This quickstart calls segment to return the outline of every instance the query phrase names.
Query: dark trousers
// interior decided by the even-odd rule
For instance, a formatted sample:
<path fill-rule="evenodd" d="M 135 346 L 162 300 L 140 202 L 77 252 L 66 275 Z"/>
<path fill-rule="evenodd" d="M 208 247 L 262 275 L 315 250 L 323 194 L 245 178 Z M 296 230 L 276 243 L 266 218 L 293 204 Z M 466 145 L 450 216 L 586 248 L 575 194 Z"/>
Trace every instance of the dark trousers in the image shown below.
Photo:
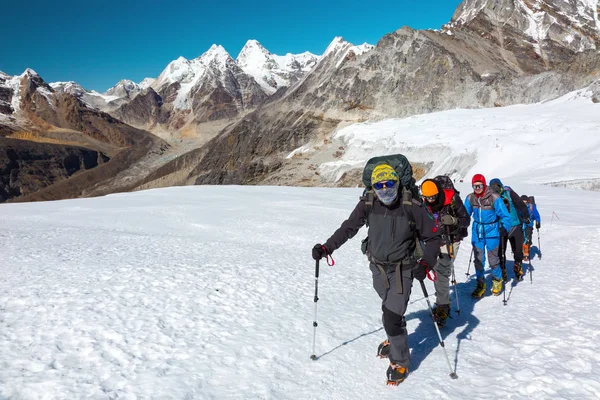
<path fill-rule="evenodd" d="M 531 246 L 532 242 L 533 228 L 533 226 L 527 226 L 525 232 L 525 243 L 530 246 Z"/>
<path fill-rule="evenodd" d="M 382 322 L 390 344 L 390 354 L 389 358 L 392 363 L 408 368 L 410 361 L 410 353 L 408 345 L 408 337 L 404 315 L 405 314 L 412 287 L 412 266 L 407 265 L 403 265 L 399 271 L 401 276 L 401 282 L 398 282 L 396 268 L 383 268 L 384 275 L 379 267 L 371 262 L 370 267 L 373 277 L 373 286 L 379 296 L 382 300 Z"/>
<path fill-rule="evenodd" d="M 505 267 L 506 257 L 507 242 L 510 241 L 511 249 L 513 253 L 515 263 L 522 263 L 523 257 L 523 251 L 522 247 L 524 242 L 524 235 L 521 226 L 516 226 L 511 228 L 507 238 L 506 236 L 502 237 L 503 243 L 502 250 L 504 254 L 503 255 L 502 259 L 504 263 L 503 267 Z"/>

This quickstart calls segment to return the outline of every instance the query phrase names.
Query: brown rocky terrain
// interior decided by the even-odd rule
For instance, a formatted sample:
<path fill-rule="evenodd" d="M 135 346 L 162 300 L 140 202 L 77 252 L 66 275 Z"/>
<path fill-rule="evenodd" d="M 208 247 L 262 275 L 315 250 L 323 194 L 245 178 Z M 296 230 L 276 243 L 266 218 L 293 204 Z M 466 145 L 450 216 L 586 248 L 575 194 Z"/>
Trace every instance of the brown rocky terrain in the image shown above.
<path fill-rule="evenodd" d="M 0 135 L 5 136 L 0 143 L 0 161 L 2 201 L 52 200 L 110 193 L 117 191 L 132 190 L 132 182 L 115 182 L 114 178 L 121 172 L 130 168 L 149 154 L 159 154 L 168 148 L 168 144 L 150 133 L 129 126 L 109 115 L 86 106 L 80 99 L 67 93 L 56 93 L 34 71 L 28 70 L 18 78 L 16 90 L 5 90 L 5 103 L 11 104 L 11 108 L 16 110 L 8 116 L 4 115 L 0 121 Z"/>
<path fill-rule="evenodd" d="M 21 196 L 35 198 L 35 193 L 58 182 L 104 164 L 110 160 L 105 154 L 93 150 L 77 147 L 35 142 L 25 140 L 0 138 L 0 203 Z"/>

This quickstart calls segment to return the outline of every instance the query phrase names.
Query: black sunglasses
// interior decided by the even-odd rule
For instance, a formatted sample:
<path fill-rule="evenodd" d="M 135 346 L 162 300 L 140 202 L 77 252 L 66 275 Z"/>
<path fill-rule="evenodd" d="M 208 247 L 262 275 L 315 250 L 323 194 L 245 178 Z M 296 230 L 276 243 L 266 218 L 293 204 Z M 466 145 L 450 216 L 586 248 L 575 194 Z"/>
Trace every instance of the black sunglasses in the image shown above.
<path fill-rule="evenodd" d="M 382 182 L 378 182 L 374 184 L 373 185 L 374 189 L 379 190 L 383 189 L 384 187 L 389 188 L 393 188 L 396 184 L 397 181 L 386 181 Z"/>
<path fill-rule="evenodd" d="M 484 187 L 484 185 L 482 184 L 477 184 L 472 186 L 474 190 L 475 189 L 483 189 Z"/>

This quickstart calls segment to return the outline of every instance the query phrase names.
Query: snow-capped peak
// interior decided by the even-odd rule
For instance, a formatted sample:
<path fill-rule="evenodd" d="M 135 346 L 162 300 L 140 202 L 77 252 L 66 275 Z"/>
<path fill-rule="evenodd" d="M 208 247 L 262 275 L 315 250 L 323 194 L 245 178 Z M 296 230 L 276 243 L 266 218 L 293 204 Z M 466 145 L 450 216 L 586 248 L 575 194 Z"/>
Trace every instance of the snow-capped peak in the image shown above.
<path fill-rule="evenodd" d="M 334 38 L 325 51 L 321 57 L 322 58 L 324 58 L 331 54 L 336 52 L 347 46 L 352 44 L 346 41 L 341 37 L 339 36 Z"/>
<path fill-rule="evenodd" d="M 287 87 L 302 74 L 312 68 L 318 62 L 319 57 L 309 52 L 305 52 L 300 54 L 294 54 L 288 53 L 284 56 L 275 55 L 271 53 L 256 40 L 252 39 L 247 41 L 237 57 L 236 62 L 243 71 L 253 77 L 259 84 L 266 93 L 271 94 L 281 87 Z"/>
<path fill-rule="evenodd" d="M 31 77 L 39 77 L 39 74 L 34 70 L 30 68 L 28 68 L 19 76 L 22 77 L 28 76 Z"/>
<path fill-rule="evenodd" d="M 83 94 L 87 92 L 82 86 L 73 81 L 61 81 L 57 82 L 53 82 L 49 84 L 51 88 L 57 92 L 64 92 L 79 97 L 83 95 Z"/>
<path fill-rule="evenodd" d="M 358 56 L 369 51 L 375 47 L 374 45 L 369 44 L 365 42 L 365 43 L 362 44 L 357 46 L 352 46 L 347 49 L 336 65 L 336 67 L 339 67 L 344 61 L 347 58 Z"/>
<path fill-rule="evenodd" d="M 127 79 L 123 79 L 118 82 L 115 86 L 107 90 L 103 95 L 110 96 L 125 97 L 130 98 L 137 93 L 142 90 L 137 83 Z"/>
<path fill-rule="evenodd" d="M 459 5 L 452 19 L 459 23 L 465 24 L 469 22 L 475 18 L 479 13 L 487 4 L 489 0 L 466 0 Z"/>
<path fill-rule="evenodd" d="M 256 40 L 252 39 L 253 40 L 248 40 L 240 52 L 236 60 L 236 61 L 240 67 L 247 66 L 253 64 L 262 64 L 267 60 L 271 58 L 271 53 L 267 50 Z"/>
<path fill-rule="evenodd" d="M 183 57 L 180 56 L 175 60 L 169 63 L 152 85 L 153 87 L 158 88 L 162 87 L 164 84 L 168 84 L 176 82 L 187 82 L 194 76 L 194 72 L 191 66 L 191 62 Z"/>
<path fill-rule="evenodd" d="M 210 49 L 199 57 L 200 61 L 206 66 L 214 62 L 221 67 L 225 67 L 228 63 L 233 62 L 233 59 L 223 46 L 214 44 L 209 48 Z"/>
<path fill-rule="evenodd" d="M 6 78 L 10 78 L 10 75 L 7 74 L 2 71 L 0 71 L 0 77 L 6 79 Z"/>
<path fill-rule="evenodd" d="M 155 81 L 157 79 L 153 78 L 147 77 L 143 79 L 138 85 L 142 91 L 143 90 L 144 90 L 151 86 Z"/>

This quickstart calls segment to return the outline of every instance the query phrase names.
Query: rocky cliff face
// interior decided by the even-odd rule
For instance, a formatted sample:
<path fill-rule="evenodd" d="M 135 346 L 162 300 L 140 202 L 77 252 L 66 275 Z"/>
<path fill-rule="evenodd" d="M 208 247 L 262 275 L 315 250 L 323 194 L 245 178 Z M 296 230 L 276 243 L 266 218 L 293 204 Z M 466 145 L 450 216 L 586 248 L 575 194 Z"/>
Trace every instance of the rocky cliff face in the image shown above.
<path fill-rule="evenodd" d="M 14 110 L 12 106 L 12 102 L 13 92 L 14 92 L 9 85 L 9 81 L 11 77 L 5 74 L 0 71 L 0 114 L 7 114 L 5 115 L 11 114 Z"/>
<path fill-rule="evenodd" d="M 10 199 L 33 194 L 61 180 L 66 179 L 82 171 L 90 169 L 109 161 L 107 156 L 99 152 L 87 149 L 75 147 L 38 143 L 14 139 L 0 138 L 0 203 Z"/>
<path fill-rule="evenodd" d="M 596 2 L 585 0 L 466 0 L 457 9 L 450 23 L 444 27 L 443 32 L 450 34 L 458 32 L 475 37 L 479 36 L 489 41 L 499 51 L 506 55 L 506 60 L 518 73 L 538 73 L 549 70 L 567 70 L 572 58 L 583 52 L 596 50 L 600 38 Z"/>
<path fill-rule="evenodd" d="M 111 114 L 127 124 L 151 131 L 158 125 L 168 125 L 169 123 L 172 109 L 169 107 L 163 107 L 164 103 L 162 97 L 155 92 L 152 88 L 148 88 L 144 92 L 140 93 L 129 102 L 123 105 Z"/>

